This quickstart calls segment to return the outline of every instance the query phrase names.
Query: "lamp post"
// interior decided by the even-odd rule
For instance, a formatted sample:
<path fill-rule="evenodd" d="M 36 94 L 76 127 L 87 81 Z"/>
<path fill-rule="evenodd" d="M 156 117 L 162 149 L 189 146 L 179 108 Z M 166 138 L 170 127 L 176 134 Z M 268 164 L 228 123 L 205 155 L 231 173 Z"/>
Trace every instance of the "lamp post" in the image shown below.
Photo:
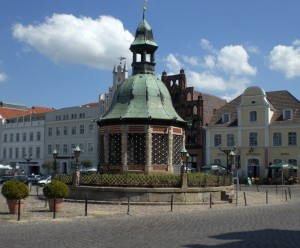
<path fill-rule="evenodd" d="M 54 151 L 52 153 L 54 161 L 53 165 L 53 169 L 52 180 L 54 180 L 56 176 L 57 170 L 57 165 L 56 160 L 58 156 L 58 152 L 57 149 L 54 149 Z"/>
<path fill-rule="evenodd" d="M 73 186 L 79 186 L 80 175 L 79 166 L 79 159 L 81 151 L 80 147 L 78 146 L 74 149 L 74 153 L 76 165 L 76 169 L 73 174 Z"/>
<path fill-rule="evenodd" d="M 182 166 L 181 167 L 181 184 L 183 185 L 181 185 L 183 189 L 186 189 L 188 187 L 187 178 L 187 172 L 186 174 L 187 170 L 186 161 L 189 156 L 189 155 L 186 149 L 185 148 L 184 146 L 181 151 Z"/>
<path fill-rule="evenodd" d="M 182 165 L 182 170 L 181 168 L 182 173 L 186 173 L 187 171 L 187 164 L 186 166 L 187 162 L 187 159 L 189 156 L 188 152 L 184 146 L 181 151 L 181 158 L 183 162 Z"/>
<path fill-rule="evenodd" d="M 232 149 L 223 149 L 220 147 L 219 146 L 219 150 L 226 154 L 226 162 L 227 170 L 227 174 L 229 174 L 230 170 L 230 166 L 229 162 L 230 158 L 229 157 L 231 152 L 235 155 L 233 152 L 236 148 L 235 144 Z"/>
<path fill-rule="evenodd" d="M 31 154 L 29 157 L 25 154 L 24 159 L 26 160 L 27 164 L 27 169 L 26 176 L 29 170 L 29 166 L 30 162 L 32 159 L 33 158 Z"/>

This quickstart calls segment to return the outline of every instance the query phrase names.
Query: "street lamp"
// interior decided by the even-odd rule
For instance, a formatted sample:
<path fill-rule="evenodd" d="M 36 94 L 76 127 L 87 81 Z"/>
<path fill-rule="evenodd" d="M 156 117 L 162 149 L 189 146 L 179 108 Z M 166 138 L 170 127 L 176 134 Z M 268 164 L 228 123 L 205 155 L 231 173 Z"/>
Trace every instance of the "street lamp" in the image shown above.
<path fill-rule="evenodd" d="M 79 146 L 77 146 L 74 150 L 74 154 L 76 161 L 76 171 L 79 171 L 79 165 L 78 160 L 80 156 L 81 150 Z"/>
<path fill-rule="evenodd" d="M 58 152 L 57 149 L 54 149 L 54 151 L 52 153 L 54 161 L 53 166 L 53 171 L 52 180 L 54 180 L 57 172 L 57 165 L 56 160 L 58 156 Z"/>
<path fill-rule="evenodd" d="M 182 165 L 182 173 L 186 173 L 187 171 L 187 167 L 186 162 L 187 164 L 187 159 L 189 156 L 188 152 L 184 146 L 181 151 L 181 158 L 183 162 Z"/>
<path fill-rule="evenodd" d="M 79 164 L 78 160 L 80 156 L 81 150 L 78 145 L 74 150 L 74 154 L 76 161 L 76 169 L 73 174 L 73 186 L 79 186 L 80 177 Z"/>
<path fill-rule="evenodd" d="M 229 160 L 233 160 L 232 159 L 232 158 L 230 159 L 230 154 L 234 156 L 235 156 L 234 152 L 233 152 L 236 148 L 235 144 L 232 149 L 223 149 L 220 147 L 219 146 L 219 150 L 226 154 L 226 162 L 227 170 L 227 174 L 229 174 L 230 168 Z"/>
<path fill-rule="evenodd" d="M 32 159 L 33 158 L 31 154 L 29 157 L 25 154 L 24 159 L 26 160 L 27 164 L 27 173 L 29 170 L 29 166 L 30 162 Z"/>

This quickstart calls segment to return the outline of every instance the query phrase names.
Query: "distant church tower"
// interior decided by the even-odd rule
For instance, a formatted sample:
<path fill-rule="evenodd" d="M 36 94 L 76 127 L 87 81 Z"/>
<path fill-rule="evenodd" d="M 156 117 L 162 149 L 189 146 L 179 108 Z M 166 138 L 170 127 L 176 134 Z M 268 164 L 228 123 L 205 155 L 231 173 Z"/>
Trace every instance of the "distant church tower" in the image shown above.
<path fill-rule="evenodd" d="M 113 72 L 113 84 L 109 89 L 108 93 L 103 93 L 99 95 L 99 101 L 100 111 L 100 115 L 103 115 L 108 110 L 110 106 L 114 95 L 117 89 L 122 82 L 127 78 L 128 78 L 128 71 L 126 63 L 126 60 L 122 65 L 122 61 L 125 59 L 124 57 L 120 57 L 120 61 L 119 65 L 115 65 L 112 74 Z"/>

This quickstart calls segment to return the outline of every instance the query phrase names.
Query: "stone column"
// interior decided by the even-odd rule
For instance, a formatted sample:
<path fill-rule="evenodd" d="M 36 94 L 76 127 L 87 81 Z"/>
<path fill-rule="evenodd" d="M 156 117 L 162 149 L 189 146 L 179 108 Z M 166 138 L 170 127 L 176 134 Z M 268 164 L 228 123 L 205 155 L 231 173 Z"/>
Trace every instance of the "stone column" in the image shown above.
<path fill-rule="evenodd" d="M 174 128 L 170 127 L 168 129 L 168 151 L 169 149 L 168 154 L 168 172 L 173 173 L 173 129 Z"/>
<path fill-rule="evenodd" d="M 151 127 L 152 126 L 148 125 L 146 131 L 146 143 L 145 160 L 146 160 L 145 167 L 145 173 L 148 174 L 152 171 L 153 167 L 152 166 L 151 156 L 152 152 L 152 134 Z"/>
<path fill-rule="evenodd" d="M 126 125 L 122 126 L 122 136 L 121 140 L 122 148 L 121 154 L 122 152 L 122 162 L 121 160 L 122 164 L 122 172 L 126 172 L 128 171 L 127 160 L 127 147 L 128 133 L 128 129 Z"/>

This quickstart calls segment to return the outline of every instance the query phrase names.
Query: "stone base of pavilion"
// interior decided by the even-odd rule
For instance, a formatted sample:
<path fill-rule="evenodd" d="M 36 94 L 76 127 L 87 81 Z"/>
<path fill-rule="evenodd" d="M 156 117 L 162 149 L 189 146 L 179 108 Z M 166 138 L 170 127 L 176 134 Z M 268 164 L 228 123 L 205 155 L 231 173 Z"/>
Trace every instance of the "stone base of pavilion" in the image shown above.
<path fill-rule="evenodd" d="M 196 204 L 213 202 L 214 204 L 219 203 L 232 202 L 234 195 L 234 186 L 207 187 L 203 188 L 143 188 L 121 187 L 103 187 L 81 186 L 70 186 L 70 193 L 68 199 L 71 200 L 80 200 L 84 201 L 87 197 L 89 201 L 105 202 L 110 203 L 118 203 L 127 202 L 130 196 L 130 202 L 135 203 L 166 203 L 171 202 L 173 194 L 173 203 L 194 203 Z"/>

